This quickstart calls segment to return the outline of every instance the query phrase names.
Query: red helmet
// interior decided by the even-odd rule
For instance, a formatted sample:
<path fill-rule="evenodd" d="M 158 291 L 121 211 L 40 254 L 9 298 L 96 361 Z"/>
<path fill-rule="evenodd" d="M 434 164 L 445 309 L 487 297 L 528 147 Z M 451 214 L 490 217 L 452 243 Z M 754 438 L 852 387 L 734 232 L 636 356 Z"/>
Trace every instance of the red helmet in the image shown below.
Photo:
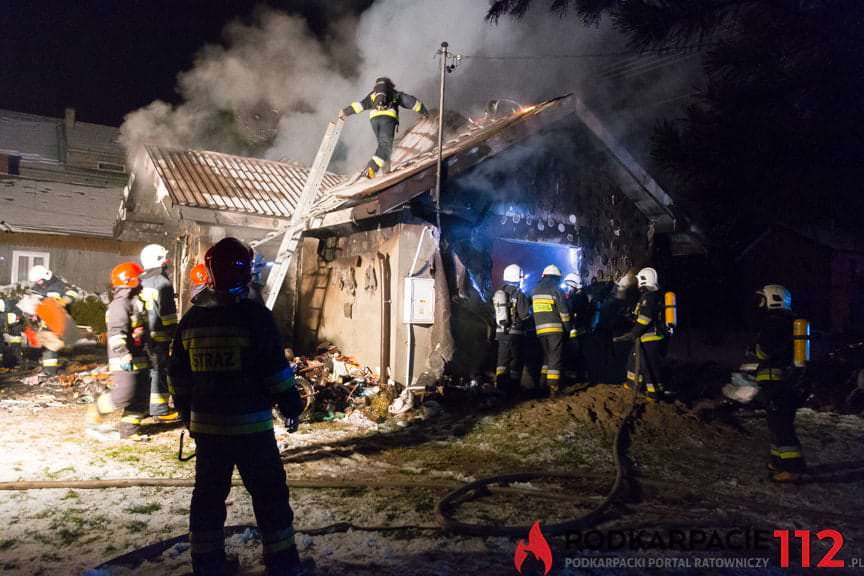
<path fill-rule="evenodd" d="M 247 290 L 251 279 L 253 254 L 252 249 L 234 237 L 227 237 L 212 246 L 205 255 L 205 263 L 210 279 L 210 284 L 215 291 L 236 294 Z"/>
<path fill-rule="evenodd" d="M 135 262 L 125 262 L 116 266 L 112 269 L 111 276 L 112 287 L 117 288 L 133 288 L 138 287 L 140 283 L 139 278 L 144 272 L 143 267 Z"/>
<path fill-rule="evenodd" d="M 193 286 L 205 286 L 211 281 L 206 266 L 202 263 L 197 263 L 190 271 L 190 281 Z"/>

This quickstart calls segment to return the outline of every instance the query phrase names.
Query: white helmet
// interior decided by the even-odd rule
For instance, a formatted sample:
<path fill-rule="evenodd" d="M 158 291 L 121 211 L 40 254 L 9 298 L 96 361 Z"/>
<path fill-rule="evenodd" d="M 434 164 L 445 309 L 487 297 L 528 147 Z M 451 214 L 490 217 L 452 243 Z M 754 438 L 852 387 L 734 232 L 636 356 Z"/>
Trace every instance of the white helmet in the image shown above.
<path fill-rule="evenodd" d="M 764 285 L 764 287 L 756 293 L 763 297 L 760 307 L 766 307 L 770 309 L 779 309 L 792 310 L 792 296 L 790 291 L 782 285 L 774 284 Z"/>
<path fill-rule="evenodd" d="M 513 283 L 520 283 L 524 277 L 523 270 L 518 264 L 512 264 L 507 266 L 504 270 L 503 275 L 503 281 Z"/>
<path fill-rule="evenodd" d="M 580 275 L 576 273 L 570 273 L 565 277 L 564 281 L 567 285 L 579 291 L 582 287 L 582 281 Z"/>
<path fill-rule="evenodd" d="M 560 277 L 561 275 L 560 269 L 556 266 L 550 264 L 544 268 L 542 273 L 542 277 L 551 276 L 556 276 Z"/>
<path fill-rule="evenodd" d="M 52 271 L 46 267 L 41 265 L 36 265 L 29 269 L 28 276 L 28 280 L 32 283 L 36 283 L 40 281 L 44 281 L 46 282 L 51 280 L 53 276 Z"/>
<path fill-rule="evenodd" d="M 140 255 L 141 264 L 145 270 L 155 269 L 163 267 L 166 262 L 168 253 L 166 248 L 158 244 L 150 244 L 143 248 Z"/>
<path fill-rule="evenodd" d="M 638 288 L 647 288 L 650 290 L 658 290 L 658 275 L 655 269 L 650 267 L 642 268 L 637 274 L 638 284 Z"/>

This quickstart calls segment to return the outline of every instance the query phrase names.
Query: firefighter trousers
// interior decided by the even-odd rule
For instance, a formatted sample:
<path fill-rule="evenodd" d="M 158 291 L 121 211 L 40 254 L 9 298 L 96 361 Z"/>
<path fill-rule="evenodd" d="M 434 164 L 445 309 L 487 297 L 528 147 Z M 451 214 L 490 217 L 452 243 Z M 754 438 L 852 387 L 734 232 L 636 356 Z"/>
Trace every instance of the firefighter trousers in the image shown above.
<path fill-rule="evenodd" d="M 585 335 L 578 336 L 569 338 L 565 347 L 565 366 L 568 374 L 568 378 L 574 383 L 582 383 L 587 382 L 587 368 L 584 350 L 585 346 Z"/>
<path fill-rule="evenodd" d="M 377 148 L 375 153 L 369 162 L 367 168 L 373 176 L 389 164 L 391 158 L 396 129 L 398 123 L 396 119 L 388 116 L 379 116 L 371 119 L 371 126 L 377 141 Z"/>
<path fill-rule="evenodd" d="M 43 347 L 41 360 L 42 372 L 48 376 L 53 376 L 57 374 L 59 363 L 59 353 Z"/>
<path fill-rule="evenodd" d="M 643 392 L 650 398 L 657 398 L 662 396 L 664 389 L 662 381 L 662 366 L 666 353 L 666 340 L 641 342 L 637 339 L 634 343 L 629 357 L 627 369 L 627 381 L 629 385 Z M 640 354 L 638 370 L 637 375 L 637 354 Z"/>
<path fill-rule="evenodd" d="M 126 372 L 116 371 L 111 373 L 112 388 L 109 394 L 101 396 L 96 406 L 101 414 L 106 414 L 118 410 L 122 410 L 119 430 L 122 435 L 126 436 L 136 433 L 140 428 L 142 420 L 147 416 L 149 389 L 149 372 L 145 371 L 135 372 Z"/>
<path fill-rule="evenodd" d="M 151 364 L 150 377 L 149 415 L 153 416 L 164 416 L 170 412 L 168 387 L 167 382 L 168 346 L 159 345 L 155 345 L 148 352 L 148 356 Z"/>
<path fill-rule="evenodd" d="M 524 363 L 524 351 L 525 341 L 522 334 L 499 334 L 496 369 L 496 384 L 498 389 L 512 395 L 519 391 Z"/>
<path fill-rule="evenodd" d="M 222 436 L 196 435 L 196 475 L 190 510 L 190 538 L 194 575 L 199 576 L 221 576 L 225 559 L 223 530 L 226 517 L 226 499 L 230 491 L 233 468 L 237 466 L 244 485 L 252 497 L 254 514 L 262 537 L 264 561 L 268 575 L 285 576 L 294 574 L 299 564 L 299 556 L 294 542 L 293 523 L 293 512 L 290 506 L 286 477 L 273 431 L 236 436 Z"/>
<path fill-rule="evenodd" d="M 806 466 L 801 445 L 796 432 L 794 423 L 799 401 L 797 389 L 787 380 L 764 382 L 763 389 L 767 403 L 766 415 L 771 441 L 770 457 L 773 467 L 779 471 L 800 472 L 804 470 Z"/>
<path fill-rule="evenodd" d="M 556 333 L 542 334 L 538 336 L 543 354 L 543 364 L 541 370 L 541 387 L 546 386 L 551 393 L 556 393 L 560 390 L 561 382 L 561 373 L 564 342 L 564 333 Z"/>

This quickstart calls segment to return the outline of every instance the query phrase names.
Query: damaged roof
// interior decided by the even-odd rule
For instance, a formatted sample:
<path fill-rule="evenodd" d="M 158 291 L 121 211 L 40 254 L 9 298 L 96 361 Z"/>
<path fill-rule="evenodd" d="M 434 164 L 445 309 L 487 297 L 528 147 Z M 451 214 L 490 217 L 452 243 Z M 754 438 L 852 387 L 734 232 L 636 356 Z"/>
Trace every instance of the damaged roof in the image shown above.
<path fill-rule="evenodd" d="M 564 118 L 573 116 L 593 133 L 614 159 L 614 176 L 621 189 L 634 203 L 641 212 L 661 230 L 671 231 L 674 226 L 674 216 L 671 210 L 673 201 L 660 186 L 613 136 L 579 99 L 572 95 L 565 95 L 536 105 L 522 108 L 502 118 L 467 122 L 454 136 L 445 141 L 442 154 L 451 178 L 513 144 Z M 434 187 L 437 150 L 433 143 L 431 148 L 408 157 L 394 165 L 388 174 L 372 180 L 365 179 L 333 188 L 317 202 L 313 215 L 317 217 L 316 227 L 335 225 L 365 217 L 384 214 Z"/>
<path fill-rule="evenodd" d="M 207 209 L 286 218 L 290 218 L 297 204 L 309 172 L 308 168 L 298 164 L 251 158 L 200 150 L 173 150 L 147 146 L 146 152 L 156 171 L 164 189 L 175 205 Z M 327 172 L 322 183 L 322 190 L 327 190 L 342 183 L 344 178 Z"/>

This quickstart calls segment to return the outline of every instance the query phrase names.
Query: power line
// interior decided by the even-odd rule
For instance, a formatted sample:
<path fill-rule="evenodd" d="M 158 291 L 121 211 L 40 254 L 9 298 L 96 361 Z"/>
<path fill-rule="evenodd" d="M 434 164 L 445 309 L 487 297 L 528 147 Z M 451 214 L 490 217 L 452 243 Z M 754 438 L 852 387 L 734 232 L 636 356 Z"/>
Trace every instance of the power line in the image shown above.
<path fill-rule="evenodd" d="M 718 43 L 701 43 L 700 44 L 666 47 L 652 49 L 586 53 L 522 55 L 486 55 L 482 54 L 468 55 L 461 55 L 461 59 L 490 60 L 550 60 L 573 59 L 608 58 L 631 56 L 642 56 L 656 54 L 664 55 L 679 52 L 694 52 Z"/>

